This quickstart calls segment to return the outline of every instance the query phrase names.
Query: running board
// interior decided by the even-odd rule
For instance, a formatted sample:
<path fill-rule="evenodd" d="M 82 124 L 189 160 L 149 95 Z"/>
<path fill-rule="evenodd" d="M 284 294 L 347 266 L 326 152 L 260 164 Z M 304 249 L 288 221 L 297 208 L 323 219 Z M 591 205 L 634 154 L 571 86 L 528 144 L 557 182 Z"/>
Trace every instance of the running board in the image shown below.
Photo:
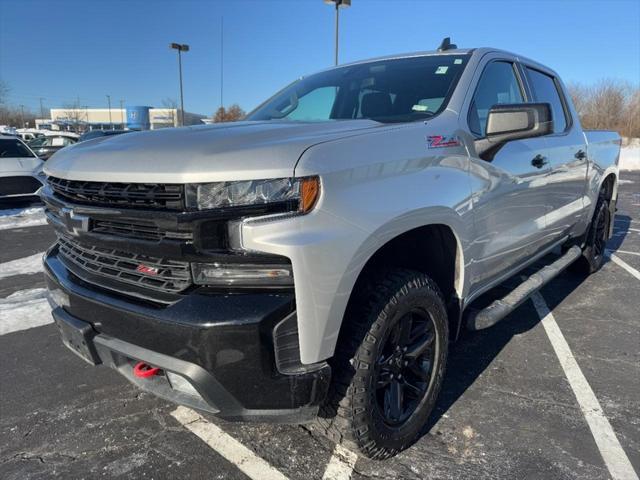
<path fill-rule="evenodd" d="M 470 310 L 465 315 L 465 321 L 467 329 L 474 331 L 488 328 L 496 324 L 523 303 L 532 294 L 541 288 L 560 273 L 567 267 L 581 256 L 582 252 L 578 246 L 573 246 L 554 262 L 546 266 L 531 276 L 503 298 L 495 301 L 485 308 L 481 310 Z"/>

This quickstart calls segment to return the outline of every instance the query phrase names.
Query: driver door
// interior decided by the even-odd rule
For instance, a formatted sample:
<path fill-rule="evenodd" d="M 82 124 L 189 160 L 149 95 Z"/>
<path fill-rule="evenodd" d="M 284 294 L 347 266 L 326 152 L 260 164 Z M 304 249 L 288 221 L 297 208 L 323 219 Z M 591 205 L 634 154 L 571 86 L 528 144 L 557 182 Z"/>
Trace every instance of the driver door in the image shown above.
<path fill-rule="evenodd" d="M 472 263 L 469 267 L 470 294 L 478 293 L 512 274 L 537 253 L 547 244 L 545 217 L 549 207 L 549 200 L 545 194 L 549 169 L 544 162 L 548 156 L 546 139 L 541 137 L 509 141 L 489 160 L 484 160 L 476 155 L 474 145 L 470 145 L 471 160 L 470 175 L 472 187 L 475 237 L 471 249 Z M 474 139 L 484 138 L 488 112 L 495 104 L 524 103 L 529 101 L 521 76 L 514 60 L 498 58 L 487 61 L 477 82 L 474 95 L 468 109 L 468 128 Z"/>

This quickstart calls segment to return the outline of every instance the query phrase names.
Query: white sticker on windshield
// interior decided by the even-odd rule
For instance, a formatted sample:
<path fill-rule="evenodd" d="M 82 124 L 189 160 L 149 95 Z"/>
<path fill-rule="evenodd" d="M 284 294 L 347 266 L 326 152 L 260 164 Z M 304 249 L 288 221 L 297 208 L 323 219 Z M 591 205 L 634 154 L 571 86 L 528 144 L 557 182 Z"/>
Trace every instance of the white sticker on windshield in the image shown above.
<path fill-rule="evenodd" d="M 436 69 L 435 74 L 446 74 L 446 73 L 448 70 L 448 66 L 440 66 Z"/>
<path fill-rule="evenodd" d="M 463 60 L 461 59 L 455 59 L 454 61 L 454 65 L 455 64 L 457 65 L 462 64 Z"/>
<path fill-rule="evenodd" d="M 417 105 L 413 105 L 412 110 L 415 111 L 426 111 L 428 110 L 428 106 L 426 105 L 415 104 Z"/>

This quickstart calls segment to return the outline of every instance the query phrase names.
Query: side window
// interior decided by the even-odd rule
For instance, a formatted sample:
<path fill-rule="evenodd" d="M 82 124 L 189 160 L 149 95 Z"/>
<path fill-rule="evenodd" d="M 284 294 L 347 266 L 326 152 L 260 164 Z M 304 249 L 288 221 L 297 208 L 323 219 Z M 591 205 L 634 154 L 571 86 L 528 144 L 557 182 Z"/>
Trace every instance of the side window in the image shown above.
<path fill-rule="evenodd" d="M 552 118 L 554 123 L 554 133 L 560 133 L 566 130 L 567 126 L 567 121 L 563 104 L 554 78 L 537 70 L 527 67 L 526 68 L 536 102 L 547 103 L 551 105 Z"/>
<path fill-rule="evenodd" d="M 488 64 L 484 70 L 476 88 L 474 96 L 469 112 L 468 120 L 469 126 L 472 132 L 483 137 L 485 136 L 486 124 L 489 110 L 495 105 L 500 104 L 523 103 L 524 101 L 520 85 L 515 73 L 513 63 L 499 61 Z"/>

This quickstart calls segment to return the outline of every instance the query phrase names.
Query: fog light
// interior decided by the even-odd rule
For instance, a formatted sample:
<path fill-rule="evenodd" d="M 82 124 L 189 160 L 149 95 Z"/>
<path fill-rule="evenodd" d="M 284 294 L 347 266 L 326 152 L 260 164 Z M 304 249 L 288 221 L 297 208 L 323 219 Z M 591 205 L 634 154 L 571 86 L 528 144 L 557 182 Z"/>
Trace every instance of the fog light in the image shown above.
<path fill-rule="evenodd" d="M 293 286 L 293 276 L 291 265 L 236 264 L 226 264 L 214 263 L 210 264 L 194 263 L 192 267 L 194 282 L 203 285 L 256 287 L 263 286 Z"/>
<path fill-rule="evenodd" d="M 180 375 L 167 371 L 166 374 L 170 384 L 173 389 L 195 396 L 200 396 L 200 395 L 190 382 L 187 379 Z"/>

